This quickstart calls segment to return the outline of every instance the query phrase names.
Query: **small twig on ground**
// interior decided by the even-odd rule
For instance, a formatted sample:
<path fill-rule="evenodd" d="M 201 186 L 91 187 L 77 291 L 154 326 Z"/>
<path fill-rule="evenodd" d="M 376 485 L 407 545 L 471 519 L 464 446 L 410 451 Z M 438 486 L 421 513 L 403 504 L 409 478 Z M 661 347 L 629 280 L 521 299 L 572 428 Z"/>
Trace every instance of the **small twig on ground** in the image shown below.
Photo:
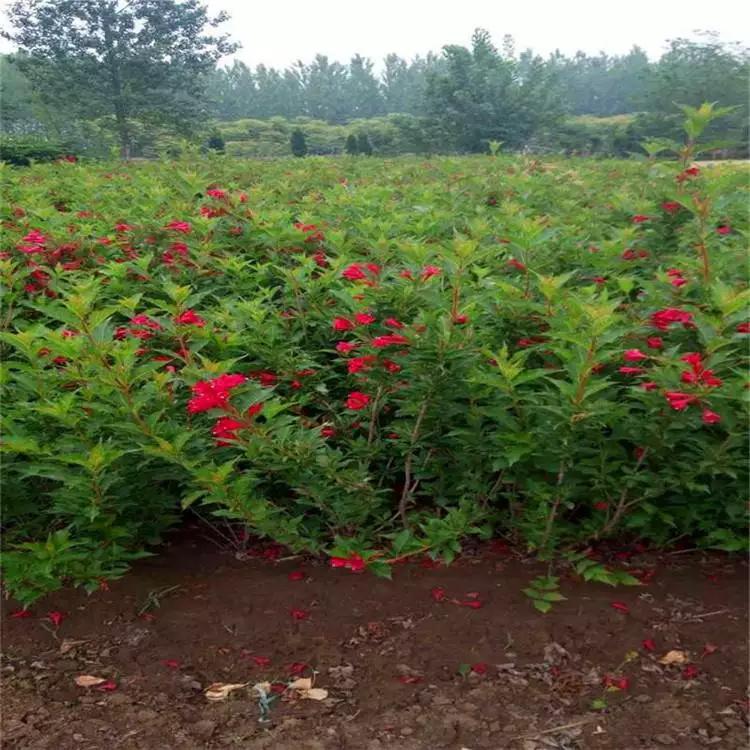
<path fill-rule="evenodd" d="M 702 614 L 691 615 L 686 621 L 687 622 L 694 620 L 699 620 L 704 618 L 727 613 L 731 610 L 726 608 L 724 609 L 718 610 Z"/>
<path fill-rule="evenodd" d="M 591 723 L 597 720 L 596 718 L 590 718 L 588 719 L 582 720 L 558 726 L 548 729 L 539 731 L 532 734 L 519 735 L 512 738 L 513 740 L 520 739 L 529 739 L 546 734 L 550 734 L 567 729 Z"/>

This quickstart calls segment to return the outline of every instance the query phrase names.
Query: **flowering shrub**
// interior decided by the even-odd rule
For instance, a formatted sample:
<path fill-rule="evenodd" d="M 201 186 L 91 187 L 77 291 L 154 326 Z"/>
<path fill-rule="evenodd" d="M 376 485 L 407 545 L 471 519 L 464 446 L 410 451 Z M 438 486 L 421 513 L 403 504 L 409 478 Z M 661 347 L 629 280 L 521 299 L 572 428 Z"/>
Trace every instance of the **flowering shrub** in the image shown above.
<path fill-rule="evenodd" d="M 744 442 L 748 329 L 746 174 L 738 167 L 685 168 L 677 163 L 481 158 L 404 159 L 385 164 L 315 159 L 248 164 L 216 156 L 193 164 L 81 165 L 63 162 L 4 172 L 2 277 L 4 583 L 24 603 L 68 581 L 92 589 L 123 570 L 191 506 L 246 525 L 250 531 L 296 550 L 326 552 L 338 567 L 387 575 L 393 561 L 425 551 L 450 561 L 465 536 L 504 533 L 542 553 L 613 535 L 632 535 L 661 544 L 687 536 L 696 544 L 736 550 L 743 544 L 747 479 Z"/>

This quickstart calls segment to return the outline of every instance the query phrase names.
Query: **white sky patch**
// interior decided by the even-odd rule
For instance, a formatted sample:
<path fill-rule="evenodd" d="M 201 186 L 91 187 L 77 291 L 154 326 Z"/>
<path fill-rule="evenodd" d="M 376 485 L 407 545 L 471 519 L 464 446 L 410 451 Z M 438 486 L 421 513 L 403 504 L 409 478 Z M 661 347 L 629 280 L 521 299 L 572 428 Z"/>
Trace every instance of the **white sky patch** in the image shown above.
<path fill-rule="evenodd" d="M 572 56 L 578 49 L 593 55 L 603 50 L 611 54 L 624 54 L 634 45 L 640 45 L 653 60 L 665 50 L 667 38 L 694 37 L 697 30 L 716 31 L 722 40 L 750 44 L 750 4 L 732 0 L 631 0 L 616 3 L 603 0 L 522 0 L 514 3 L 499 0 L 323 0 L 204 0 L 212 13 L 226 9 L 232 20 L 223 27 L 243 46 L 233 57 L 254 66 L 260 63 L 283 68 L 298 60 L 309 62 L 318 52 L 345 63 L 357 52 L 372 59 L 379 69 L 383 56 L 393 51 L 406 59 L 430 51 L 439 52 L 443 44 L 467 44 L 475 27 L 487 28 L 499 47 L 505 34 L 514 36 L 518 52 L 528 47 L 545 56 L 556 49 Z M 9 51 L 13 48 L 5 41 L 0 41 L 0 51 Z M 0 0 L 0 11 L 8 6 L 8 0 Z"/>

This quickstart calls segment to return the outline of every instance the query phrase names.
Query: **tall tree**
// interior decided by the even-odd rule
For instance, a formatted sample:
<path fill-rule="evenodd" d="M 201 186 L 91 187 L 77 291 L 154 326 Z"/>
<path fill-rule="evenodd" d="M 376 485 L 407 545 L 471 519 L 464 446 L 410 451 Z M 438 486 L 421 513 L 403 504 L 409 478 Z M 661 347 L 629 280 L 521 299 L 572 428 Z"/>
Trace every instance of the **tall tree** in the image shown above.
<path fill-rule="evenodd" d="M 351 118 L 364 118 L 376 116 L 382 114 L 385 109 L 384 101 L 377 80 L 373 74 L 373 64 L 370 60 L 359 55 L 355 55 L 350 61 L 345 89 L 347 108 L 347 116 Z"/>
<path fill-rule="evenodd" d="M 204 103 L 207 75 L 220 57 L 237 49 L 225 35 L 206 33 L 228 19 L 224 12 L 211 19 L 199 0 L 14 0 L 7 10 L 12 29 L 2 34 L 15 43 L 23 54 L 18 56 L 18 64 L 44 102 L 64 104 L 71 114 L 85 120 L 112 117 L 123 157 L 129 156 L 132 143 L 132 120 L 185 130 L 208 113 Z"/>
<path fill-rule="evenodd" d="M 485 152 L 489 140 L 501 141 L 512 148 L 525 144 L 537 130 L 554 122 L 561 116 L 561 106 L 554 92 L 554 80 L 540 58 L 527 53 L 520 61 L 510 56 L 512 49 L 511 41 L 506 38 L 502 55 L 494 46 L 488 32 L 478 29 L 473 35 L 471 49 L 455 45 L 446 46 L 444 50 L 445 68 L 429 73 L 426 97 L 428 112 L 452 138 L 456 149 Z"/>

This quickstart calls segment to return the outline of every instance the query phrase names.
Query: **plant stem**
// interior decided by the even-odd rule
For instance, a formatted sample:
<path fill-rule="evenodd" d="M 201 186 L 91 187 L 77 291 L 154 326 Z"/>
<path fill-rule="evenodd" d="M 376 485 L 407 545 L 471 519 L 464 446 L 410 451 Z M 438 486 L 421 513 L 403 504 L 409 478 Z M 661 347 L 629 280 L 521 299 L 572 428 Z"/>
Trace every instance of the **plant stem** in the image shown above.
<path fill-rule="evenodd" d="M 418 437 L 421 425 L 429 402 L 426 399 L 422 404 L 415 423 L 411 436 L 410 443 L 410 447 L 406 457 L 404 469 L 404 484 L 398 508 L 398 514 L 402 521 L 404 527 L 409 529 L 406 513 L 407 504 L 412 494 L 416 488 L 417 482 L 411 487 L 411 470 L 413 458 L 413 447 Z"/>

